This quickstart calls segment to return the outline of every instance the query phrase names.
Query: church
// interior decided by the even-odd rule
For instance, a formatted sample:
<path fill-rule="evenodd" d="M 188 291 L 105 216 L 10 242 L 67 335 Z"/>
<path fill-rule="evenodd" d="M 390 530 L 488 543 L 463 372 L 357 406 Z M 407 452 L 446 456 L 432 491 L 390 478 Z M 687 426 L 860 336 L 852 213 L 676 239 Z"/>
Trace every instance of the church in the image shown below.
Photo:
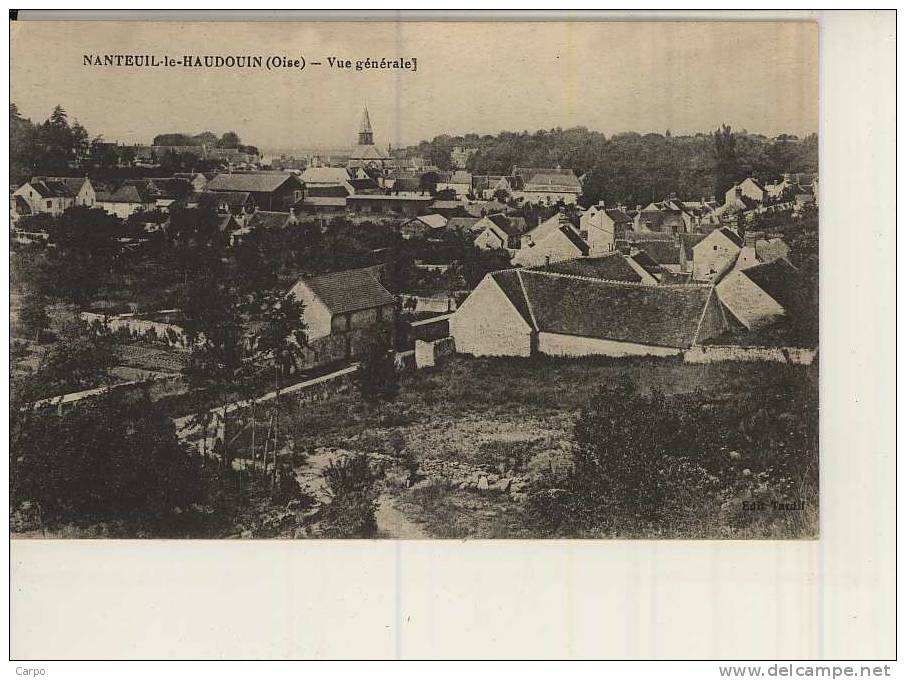
<path fill-rule="evenodd" d="M 367 106 L 363 110 L 363 114 L 359 128 L 357 144 L 350 150 L 347 168 L 362 168 L 376 170 L 382 170 L 389 166 L 390 154 L 375 145 L 373 131 Z"/>

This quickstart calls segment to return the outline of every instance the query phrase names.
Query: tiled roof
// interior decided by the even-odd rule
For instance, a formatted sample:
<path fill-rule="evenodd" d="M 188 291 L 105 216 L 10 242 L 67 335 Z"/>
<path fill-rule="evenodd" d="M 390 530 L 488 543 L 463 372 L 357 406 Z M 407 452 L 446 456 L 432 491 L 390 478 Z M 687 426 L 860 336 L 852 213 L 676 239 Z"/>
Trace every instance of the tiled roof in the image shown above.
<path fill-rule="evenodd" d="M 33 177 L 33 181 L 43 182 L 45 185 L 55 187 L 57 191 L 65 192 L 61 195 L 68 195 L 75 196 L 81 189 L 85 182 L 89 181 L 88 178 L 84 177 Z"/>
<path fill-rule="evenodd" d="M 680 246 L 673 240 L 650 240 L 635 242 L 635 246 L 643 251 L 653 260 L 658 264 L 663 265 L 673 265 L 680 264 Z"/>
<path fill-rule="evenodd" d="M 428 214 L 413 218 L 422 222 L 432 229 L 444 228 L 447 224 L 447 220 L 444 216 L 437 214 Z"/>
<path fill-rule="evenodd" d="M 741 270 L 741 272 L 791 314 L 796 314 L 802 305 L 802 278 L 797 268 L 784 258 L 779 258 L 769 263 L 760 264 Z"/>
<path fill-rule="evenodd" d="M 269 193 L 275 191 L 288 181 L 296 185 L 300 185 L 299 179 L 291 173 L 265 173 L 234 174 L 221 173 L 211 180 L 205 188 L 209 191 L 258 192 Z"/>
<path fill-rule="evenodd" d="M 740 247 L 744 246 L 745 241 L 737 232 L 729 228 L 724 227 L 719 230 L 720 232 L 735 244 Z"/>
<path fill-rule="evenodd" d="M 210 192 L 205 191 L 193 193 L 188 200 L 189 203 L 195 203 L 202 207 L 217 209 L 221 203 L 225 203 L 232 208 L 239 208 L 244 207 L 249 201 L 251 195 L 247 192 L 234 192 L 230 191 Z"/>
<path fill-rule="evenodd" d="M 643 280 L 639 274 L 626 260 L 620 253 L 612 253 L 599 257 L 586 257 L 552 263 L 543 267 L 544 270 L 562 274 L 595 278 L 607 280 L 639 283 Z"/>
<path fill-rule="evenodd" d="M 290 218 L 290 213 L 286 212 L 270 211 L 263 211 L 259 210 L 252 214 L 249 218 L 246 225 L 250 228 L 273 229 L 279 229 L 284 227 Z"/>
<path fill-rule="evenodd" d="M 325 274 L 299 281 L 293 289 L 294 292 L 301 286 L 306 286 L 334 315 L 396 303 L 395 298 L 366 268 Z"/>
<path fill-rule="evenodd" d="M 653 276 L 662 274 L 665 270 L 643 250 L 641 250 L 630 257 L 635 262 L 647 272 Z"/>
<path fill-rule="evenodd" d="M 529 325 L 537 331 L 665 347 L 688 348 L 695 342 L 700 321 L 711 299 L 712 288 L 708 286 L 649 286 L 576 277 L 533 270 L 509 270 L 490 274 Z"/>
<path fill-rule="evenodd" d="M 321 186 L 311 186 L 306 189 L 306 197 L 339 197 L 344 198 L 349 195 L 349 191 L 342 185 L 325 185 Z"/>
<path fill-rule="evenodd" d="M 627 214 L 621 210 L 613 209 L 608 209 L 604 211 L 610 219 L 617 224 L 631 222 L 631 218 Z"/>
<path fill-rule="evenodd" d="M 447 223 L 447 228 L 452 230 L 463 231 L 469 231 L 481 219 L 476 217 L 451 217 Z"/>
<path fill-rule="evenodd" d="M 522 177 L 526 184 L 545 184 L 568 185 L 580 190 L 581 185 L 573 170 L 568 168 L 515 167 L 514 167 L 511 174 Z"/>
<path fill-rule="evenodd" d="M 567 237 L 568 240 L 580 251 L 583 256 L 587 256 L 590 251 L 590 247 L 570 225 L 566 224 L 560 227 L 560 232 Z"/>
<path fill-rule="evenodd" d="M 302 182 L 308 184 L 312 183 L 327 184 L 336 184 L 340 185 L 350 180 L 350 176 L 347 168 L 327 167 L 308 167 L 303 172 L 301 176 Z"/>

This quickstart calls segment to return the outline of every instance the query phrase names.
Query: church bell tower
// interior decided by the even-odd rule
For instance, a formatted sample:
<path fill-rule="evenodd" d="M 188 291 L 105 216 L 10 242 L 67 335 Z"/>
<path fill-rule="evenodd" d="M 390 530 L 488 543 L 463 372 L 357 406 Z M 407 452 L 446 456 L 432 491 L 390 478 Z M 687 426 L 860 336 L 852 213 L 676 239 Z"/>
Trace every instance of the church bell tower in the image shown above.
<path fill-rule="evenodd" d="M 358 144 L 361 146 L 370 146 L 374 144 L 373 137 L 373 132 L 367 107 L 363 108 L 363 114 L 358 135 Z"/>

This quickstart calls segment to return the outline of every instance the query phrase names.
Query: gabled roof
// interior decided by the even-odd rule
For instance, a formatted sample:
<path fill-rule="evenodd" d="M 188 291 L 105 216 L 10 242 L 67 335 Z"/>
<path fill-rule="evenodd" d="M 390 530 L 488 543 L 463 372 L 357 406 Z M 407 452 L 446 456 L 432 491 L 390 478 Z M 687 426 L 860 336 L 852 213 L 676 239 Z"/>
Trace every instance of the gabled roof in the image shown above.
<path fill-rule="evenodd" d="M 580 251 L 583 256 L 587 256 L 590 251 L 590 247 L 572 227 L 571 225 L 566 224 L 561 226 L 559 231 Z"/>
<path fill-rule="evenodd" d="M 694 257 L 693 249 L 699 242 L 706 238 L 707 234 L 679 234 L 681 248 L 683 249 L 686 259 L 690 260 Z"/>
<path fill-rule="evenodd" d="M 647 241 L 638 241 L 634 244 L 645 253 L 655 262 L 660 265 L 673 265 L 680 264 L 680 246 L 673 240 L 651 240 Z"/>
<path fill-rule="evenodd" d="M 42 177 L 32 177 L 33 181 L 43 182 L 45 185 L 54 187 L 58 191 L 64 191 L 66 195 L 76 196 L 85 183 L 91 181 L 86 177 Z"/>
<path fill-rule="evenodd" d="M 29 184 L 42 198 L 72 198 L 74 194 L 65 183 L 49 180 L 37 180 L 33 179 Z"/>
<path fill-rule="evenodd" d="M 452 230 L 463 231 L 469 231 L 482 218 L 472 217 L 451 217 L 447 223 L 447 228 Z"/>
<path fill-rule="evenodd" d="M 745 241 L 737 232 L 729 228 L 725 227 L 717 230 L 735 244 L 741 248 L 744 245 Z"/>
<path fill-rule="evenodd" d="M 187 202 L 192 204 L 196 204 L 201 207 L 217 209 L 221 204 L 225 203 L 231 208 L 242 208 L 250 202 L 251 193 L 247 192 L 233 192 L 229 191 L 213 192 L 196 192 L 191 195 Z"/>
<path fill-rule="evenodd" d="M 644 251 L 641 250 L 630 256 L 632 260 L 653 277 L 655 277 L 662 274 L 665 270 Z"/>
<path fill-rule="evenodd" d="M 223 191 L 268 193 L 276 191 L 288 182 L 298 186 L 302 186 L 296 175 L 289 173 L 280 173 L 262 172 L 260 173 L 236 174 L 220 173 L 205 186 L 206 191 L 222 192 Z"/>
<path fill-rule="evenodd" d="M 334 315 L 393 304 L 397 299 L 366 269 L 359 269 L 325 274 L 301 280 L 291 289 L 294 293 L 301 287 L 307 287 Z"/>
<path fill-rule="evenodd" d="M 323 184 L 334 184 L 341 185 L 350 181 L 350 176 L 349 172 L 346 168 L 330 167 L 308 167 L 303 172 L 301 176 L 301 182 L 308 184 L 314 183 Z"/>
<path fill-rule="evenodd" d="M 784 258 L 779 258 L 769 263 L 760 264 L 741 270 L 742 273 L 790 313 L 795 314 L 802 305 L 802 278 L 797 268 Z"/>
<path fill-rule="evenodd" d="M 586 257 L 556 262 L 542 267 L 546 271 L 563 274 L 601 279 L 606 280 L 636 283 L 642 283 L 642 278 L 639 274 L 626 260 L 622 254 L 614 252 L 600 257 Z"/>
<path fill-rule="evenodd" d="M 289 212 L 269 211 L 264 211 L 258 210 L 249 217 L 247 221 L 246 226 L 250 228 L 271 229 L 280 229 L 285 227 L 291 216 Z"/>
<path fill-rule="evenodd" d="M 537 331 L 665 347 L 688 348 L 696 341 L 699 323 L 711 300 L 712 288 L 708 286 L 650 286 L 577 277 L 543 271 L 526 269 L 501 271 L 490 274 L 529 325 Z"/>
<path fill-rule="evenodd" d="M 581 191 L 581 184 L 579 180 L 572 169 L 562 168 L 520 167 L 514 167 L 511 174 L 521 177 L 526 185 L 545 185 L 568 186 L 573 188 L 578 191 Z"/>
<path fill-rule="evenodd" d="M 605 212 L 610 219 L 616 224 L 627 223 L 632 221 L 630 217 L 626 213 L 621 210 L 615 209 L 606 209 Z"/>
<path fill-rule="evenodd" d="M 29 215 L 33 214 L 31 208 L 27 201 L 21 196 L 15 196 L 14 207 L 16 213 L 21 216 Z"/>
<path fill-rule="evenodd" d="M 430 214 L 428 215 L 424 215 L 413 218 L 410 222 L 416 220 L 420 221 L 430 228 L 435 229 L 444 228 L 447 224 L 447 220 L 444 216 L 437 214 Z"/>
<path fill-rule="evenodd" d="M 500 213 L 497 214 L 489 215 L 484 218 L 492 222 L 508 236 L 517 236 L 521 234 L 520 226 L 524 226 L 524 219 L 521 224 L 517 220 Z"/>
<path fill-rule="evenodd" d="M 147 190 L 133 184 L 126 183 L 111 193 L 101 192 L 96 197 L 99 202 L 139 204 L 146 204 L 153 203 L 155 199 Z"/>

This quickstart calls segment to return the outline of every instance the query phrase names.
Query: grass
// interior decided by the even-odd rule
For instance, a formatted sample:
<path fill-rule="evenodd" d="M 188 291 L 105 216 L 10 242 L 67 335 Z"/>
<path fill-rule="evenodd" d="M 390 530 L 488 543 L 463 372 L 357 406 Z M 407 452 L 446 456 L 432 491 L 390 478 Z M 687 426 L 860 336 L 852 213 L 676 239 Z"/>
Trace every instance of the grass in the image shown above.
<path fill-rule="evenodd" d="M 568 474 L 572 457 L 572 429 L 580 410 L 602 386 L 628 377 L 639 395 L 657 391 L 672 395 L 704 391 L 717 404 L 753 389 L 766 388 L 792 376 L 797 380 L 816 380 L 814 367 L 744 362 L 686 364 L 672 358 L 493 359 L 454 356 L 439 368 L 409 373 L 403 376 L 397 401 L 368 408 L 354 392 L 297 408 L 287 415 L 287 433 L 299 451 L 326 445 L 358 452 L 391 454 L 396 450 L 409 450 L 419 459 L 457 460 L 523 476 L 555 486 Z M 817 497 L 810 497 L 802 513 L 763 513 L 741 518 L 717 504 L 712 496 L 697 497 L 692 489 L 687 499 L 671 509 L 661 523 L 623 522 L 618 529 L 600 526 L 588 536 L 667 538 L 771 538 L 814 537 L 817 530 Z M 505 494 L 469 492 L 441 484 L 413 490 L 394 489 L 397 507 L 437 537 L 466 538 L 532 537 L 540 534 L 522 505 L 511 502 Z"/>

